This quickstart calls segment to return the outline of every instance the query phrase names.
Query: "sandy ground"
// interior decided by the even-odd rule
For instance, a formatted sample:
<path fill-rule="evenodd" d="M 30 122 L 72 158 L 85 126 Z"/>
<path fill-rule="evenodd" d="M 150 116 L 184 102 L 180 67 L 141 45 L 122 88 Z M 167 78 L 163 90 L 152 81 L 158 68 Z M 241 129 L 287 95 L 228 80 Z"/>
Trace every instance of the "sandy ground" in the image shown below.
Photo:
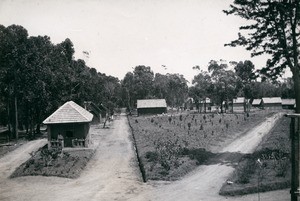
<path fill-rule="evenodd" d="M 109 129 L 92 128 L 92 136 L 98 149 L 79 179 L 70 179 L 54 177 L 31 176 L 12 179 L 8 178 L 15 168 L 25 161 L 30 157 L 29 153 L 37 149 L 46 143 L 46 140 L 40 140 L 32 141 L 24 145 L 0 159 L 0 200 L 104 200 L 130 200 L 143 201 L 170 200 L 174 201 L 179 200 L 242 200 L 247 201 L 258 200 L 258 195 L 256 194 L 240 197 L 223 197 L 218 195 L 218 191 L 229 174 L 233 171 L 232 167 L 220 164 L 205 166 L 201 166 L 197 169 L 178 181 L 172 182 L 158 182 L 150 181 L 146 184 L 142 182 L 140 173 L 137 166 L 135 154 L 130 139 L 130 133 L 126 118 L 125 116 L 121 116 L 112 123 Z M 281 114 L 277 114 L 250 131 L 243 137 L 238 139 L 223 149 L 224 151 L 248 153 L 253 151 L 261 139 L 272 127 Z M 260 194 L 260 199 L 268 201 L 280 201 L 289 200 L 289 189 L 286 190 L 276 191 Z"/>

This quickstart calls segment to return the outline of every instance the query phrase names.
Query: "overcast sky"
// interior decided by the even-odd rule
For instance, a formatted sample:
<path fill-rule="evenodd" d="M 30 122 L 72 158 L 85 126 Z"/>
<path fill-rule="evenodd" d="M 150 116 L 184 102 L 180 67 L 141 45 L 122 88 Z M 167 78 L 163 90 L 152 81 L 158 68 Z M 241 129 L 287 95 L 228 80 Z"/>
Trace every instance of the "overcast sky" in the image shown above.
<path fill-rule="evenodd" d="M 65 38 L 70 38 L 74 45 L 76 59 L 81 58 L 85 60 L 88 66 L 96 68 L 100 72 L 122 79 L 127 72 L 137 65 L 143 65 L 150 66 L 154 73 L 182 73 L 190 82 L 197 73 L 192 67 L 198 65 L 205 70 L 210 60 L 244 61 L 251 59 L 257 68 L 261 68 L 266 62 L 266 56 L 251 58 L 249 52 L 241 48 L 224 47 L 224 44 L 237 38 L 238 27 L 246 22 L 238 17 L 225 15 L 221 10 L 226 9 L 233 0 L 83 0 L 0 0 L 0 24 L 7 26 L 14 24 L 21 25 L 26 28 L 31 36 L 44 35 L 50 36 L 52 42 L 57 43 L 62 42 Z M 83 51 L 89 52 L 89 58 L 84 55 Z M 162 65 L 166 65 L 167 69 L 163 69 Z"/>

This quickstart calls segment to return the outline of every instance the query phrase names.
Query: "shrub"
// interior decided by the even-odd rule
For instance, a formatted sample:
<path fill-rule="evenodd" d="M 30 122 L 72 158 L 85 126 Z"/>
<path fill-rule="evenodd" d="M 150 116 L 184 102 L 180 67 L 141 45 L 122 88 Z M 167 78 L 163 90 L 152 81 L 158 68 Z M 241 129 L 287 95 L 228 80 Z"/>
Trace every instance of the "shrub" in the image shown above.
<path fill-rule="evenodd" d="M 187 124 L 188 126 L 189 131 L 191 127 L 191 123 L 190 122 Z"/>
<path fill-rule="evenodd" d="M 190 159 L 195 160 L 197 161 L 197 165 L 200 165 L 207 161 L 208 159 L 212 157 L 213 153 L 209 152 L 208 152 L 203 148 L 194 149 L 190 149 L 184 148 L 182 151 L 182 155 L 188 155 Z"/>
<path fill-rule="evenodd" d="M 228 130 L 229 127 L 229 123 L 226 123 L 226 127 Z"/>
<path fill-rule="evenodd" d="M 172 119 L 171 115 L 169 118 L 168 116 L 168 120 L 170 124 L 172 120 Z"/>
<path fill-rule="evenodd" d="M 145 157 L 149 162 L 153 162 L 157 161 L 159 156 L 157 152 L 154 152 L 148 151 L 145 156 Z"/>
<path fill-rule="evenodd" d="M 253 159 L 246 159 L 246 161 L 244 165 L 241 169 L 237 171 L 238 177 L 237 183 L 246 184 L 250 182 L 250 179 L 253 174 L 254 174 L 256 167 L 255 169 L 256 163 L 257 162 Z"/>

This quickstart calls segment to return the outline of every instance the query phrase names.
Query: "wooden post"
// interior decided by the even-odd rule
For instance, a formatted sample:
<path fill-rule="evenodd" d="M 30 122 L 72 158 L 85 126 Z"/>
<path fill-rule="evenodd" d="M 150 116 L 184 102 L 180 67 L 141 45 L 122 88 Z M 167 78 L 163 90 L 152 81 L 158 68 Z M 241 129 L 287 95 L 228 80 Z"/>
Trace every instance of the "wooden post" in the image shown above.
<path fill-rule="evenodd" d="M 291 197 L 291 201 L 299 201 L 300 190 L 299 183 L 300 178 L 299 171 L 300 166 L 299 163 L 299 153 L 300 149 L 299 144 L 300 124 L 300 114 L 287 114 L 286 116 L 291 118 L 290 130 L 291 146 L 291 166 L 292 170 L 291 179 L 291 191 L 290 189 Z"/>

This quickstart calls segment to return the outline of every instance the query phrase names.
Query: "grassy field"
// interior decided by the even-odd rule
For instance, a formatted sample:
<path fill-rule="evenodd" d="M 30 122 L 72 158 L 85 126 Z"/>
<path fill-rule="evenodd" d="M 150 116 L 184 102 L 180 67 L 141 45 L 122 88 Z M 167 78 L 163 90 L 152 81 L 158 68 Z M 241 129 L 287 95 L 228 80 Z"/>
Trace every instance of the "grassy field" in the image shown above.
<path fill-rule="evenodd" d="M 263 192 L 272 190 L 288 188 L 290 185 L 290 148 L 289 129 L 290 119 L 283 116 L 272 130 L 263 140 L 258 147 L 256 151 L 252 154 L 244 156 L 231 176 L 228 180 L 232 182 L 230 185 L 224 184 L 220 191 L 220 195 L 239 195 L 259 192 Z"/>
<path fill-rule="evenodd" d="M 148 116 L 130 117 L 129 120 L 136 142 L 142 164 L 145 170 L 146 179 L 157 180 L 175 180 L 194 169 L 198 165 L 203 164 L 215 155 L 214 153 L 218 151 L 223 147 L 231 142 L 237 137 L 241 135 L 264 120 L 273 113 L 263 111 L 253 112 L 254 113 L 244 114 L 182 114 L 159 116 Z"/>

